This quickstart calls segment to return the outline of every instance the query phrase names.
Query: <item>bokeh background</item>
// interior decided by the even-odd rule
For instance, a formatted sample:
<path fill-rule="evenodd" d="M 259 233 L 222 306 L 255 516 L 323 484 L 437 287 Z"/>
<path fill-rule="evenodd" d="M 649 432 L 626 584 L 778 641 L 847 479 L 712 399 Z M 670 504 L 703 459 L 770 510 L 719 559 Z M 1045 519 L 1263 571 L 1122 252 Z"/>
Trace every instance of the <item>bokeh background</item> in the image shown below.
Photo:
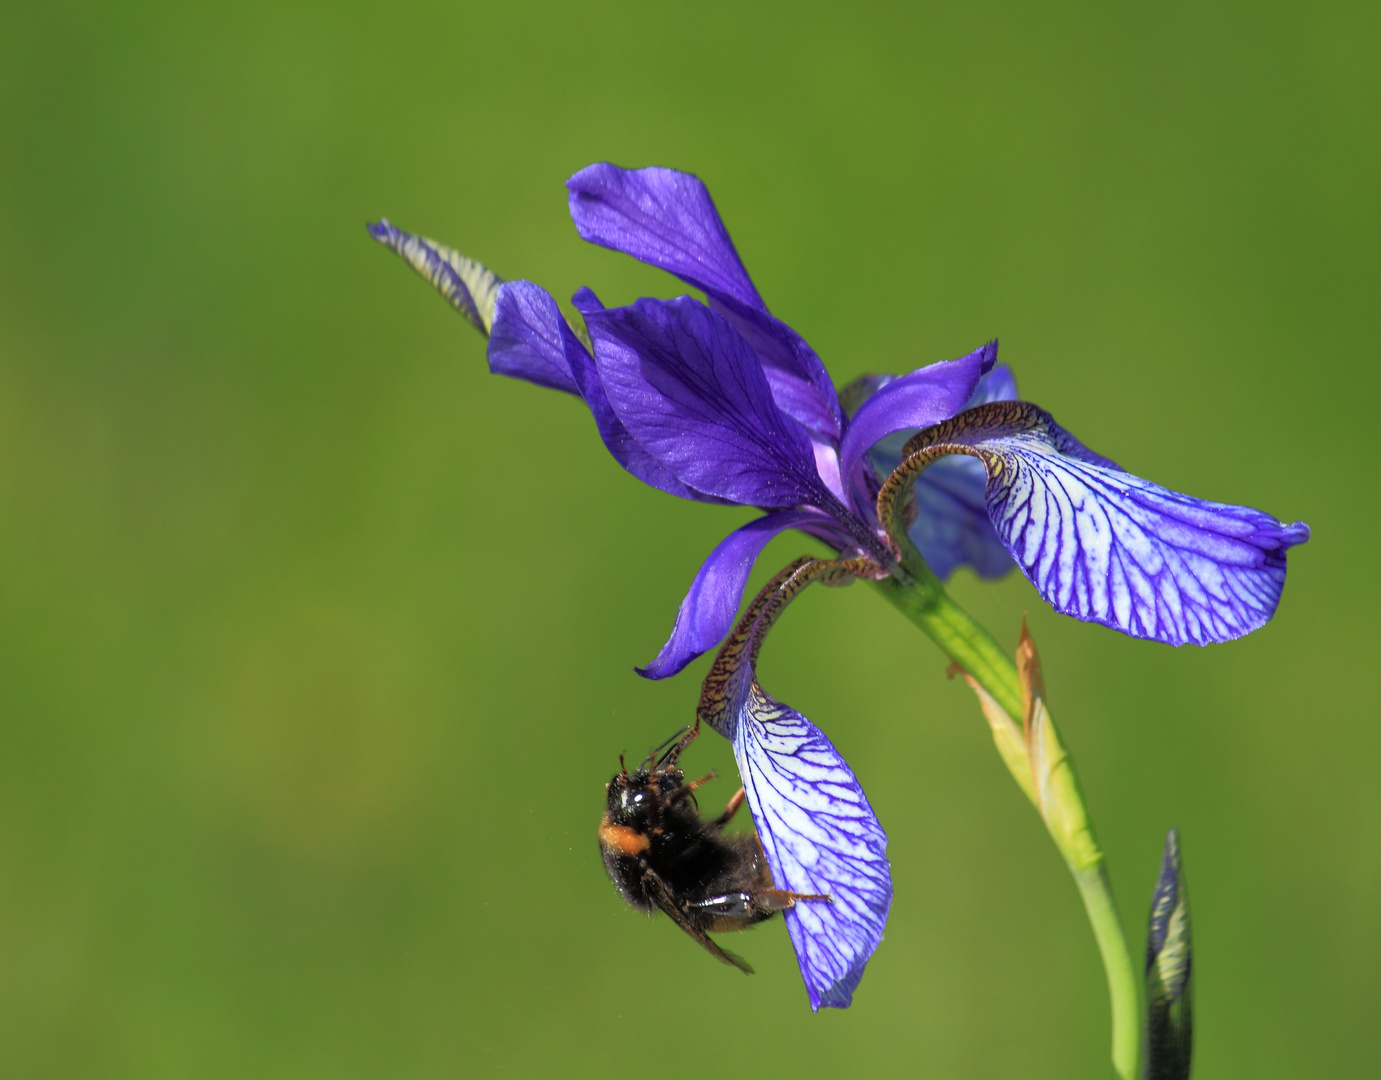
<path fill-rule="evenodd" d="M 632 1072 L 1036 1078 L 1110 1075 L 1103 977 L 1072 881 L 998 760 L 968 690 L 946 681 L 940 653 L 866 586 L 808 594 L 777 630 L 764 657 L 763 681 L 822 725 L 850 758 L 890 833 L 897 894 L 887 935 L 849 1011 L 811 1015 L 780 923 L 730 942 L 759 968 L 751 980 L 713 962 L 667 922 L 626 911 L 603 876 L 593 833 L 618 752 L 639 753 L 689 719 L 704 664 L 660 685 L 631 673 L 658 649 L 699 559 L 748 512 L 679 503 L 619 471 L 575 400 L 486 374 L 482 339 L 363 229 L 381 214 L 566 296 L 589 283 L 610 303 L 681 291 L 670 278 L 578 241 L 566 215 L 563 179 L 592 160 L 677 166 L 705 177 L 765 298 L 816 346 L 838 380 L 952 358 L 996 334 L 1025 391 L 1092 446 L 1165 485 L 1310 522 L 1276 622 L 1241 643 L 1175 651 L 1054 616 L 1017 574 L 994 587 L 960 574 L 952 591 L 1006 641 L 1029 610 L 1059 720 L 1080 766 L 1133 941 L 1142 929 L 1166 828 L 1180 827 L 1195 910 L 1201 1077 L 1373 1076 L 1381 1047 L 1381 811 L 1377 609 L 1378 16 L 1374 5 L 1008 3 L 864 5 L 211 2 L 57 3 L 0 9 L 0 1073 L 7 1077 L 604 1077 Z M 733 773 L 726 745 L 709 737 L 688 764 Z M 768 550 L 758 580 L 810 544 L 787 538 Z"/>

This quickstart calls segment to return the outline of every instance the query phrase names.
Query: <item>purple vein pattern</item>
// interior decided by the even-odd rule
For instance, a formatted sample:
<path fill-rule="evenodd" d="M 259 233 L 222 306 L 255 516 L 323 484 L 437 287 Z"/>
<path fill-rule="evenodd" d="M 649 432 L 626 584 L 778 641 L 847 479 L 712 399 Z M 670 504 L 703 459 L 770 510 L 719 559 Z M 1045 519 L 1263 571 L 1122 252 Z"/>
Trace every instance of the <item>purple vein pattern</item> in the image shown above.
<path fill-rule="evenodd" d="M 794 892 L 831 895 L 831 902 L 799 901 L 784 914 L 812 1007 L 848 1007 L 869 957 L 880 943 L 892 896 L 886 837 L 854 775 L 826 736 L 802 715 L 771 698 L 753 682 L 729 733 L 749 804 L 776 887 Z"/>
<path fill-rule="evenodd" d="M 1132 636 L 1178 645 L 1204 645 L 1238 638 L 1266 624 L 1276 609 L 1286 577 L 1286 549 L 1309 538 L 1306 524 L 1286 525 L 1259 510 L 1191 498 L 1125 472 L 1114 463 L 1088 450 L 1036 406 L 1015 402 L 981 406 L 924 433 L 907 446 L 909 450 L 946 446 L 978 456 L 987 470 L 986 506 L 1000 539 L 1043 598 L 1059 612 L 1114 628 Z"/>

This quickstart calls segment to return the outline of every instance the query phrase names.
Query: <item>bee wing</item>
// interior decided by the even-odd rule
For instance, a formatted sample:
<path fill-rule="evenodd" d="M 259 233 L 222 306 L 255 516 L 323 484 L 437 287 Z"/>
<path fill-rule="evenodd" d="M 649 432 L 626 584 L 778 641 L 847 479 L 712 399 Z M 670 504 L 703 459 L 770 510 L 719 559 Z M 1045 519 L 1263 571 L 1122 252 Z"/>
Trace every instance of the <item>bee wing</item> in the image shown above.
<path fill-rule="evenodd" d="M 722 962 L 734 966 L 748 975 L 755 971 L 744 959 L 720 947 L 702 930 L 692 923 L 685 909 L 675 898 L 660 877 L 653 870 L 646 870 L 644 878 L 658 907 L 689 935 L 710 953 Z"/>

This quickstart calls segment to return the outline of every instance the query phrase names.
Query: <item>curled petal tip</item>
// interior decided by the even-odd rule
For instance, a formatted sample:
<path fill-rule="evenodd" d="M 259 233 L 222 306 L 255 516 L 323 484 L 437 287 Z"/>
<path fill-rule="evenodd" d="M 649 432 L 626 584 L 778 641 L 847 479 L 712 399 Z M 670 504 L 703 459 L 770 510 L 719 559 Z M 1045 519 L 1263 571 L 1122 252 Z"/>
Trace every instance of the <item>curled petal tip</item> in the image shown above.
<path fill-rule="evenodd" d="M 1311 538 L 1311 531 L 1309 526 L 1300 520 L 1281 529 L 1282 546 L 1287 547 L 1299 545 L 1308 542 Z"/>
<path fill-rule="evenodd" d="M 981 370 L 984 375 L 991 371 L 997 360 L 999 341 L 997 338 L 993 338 L 982 347 L 981 354 Z"/>

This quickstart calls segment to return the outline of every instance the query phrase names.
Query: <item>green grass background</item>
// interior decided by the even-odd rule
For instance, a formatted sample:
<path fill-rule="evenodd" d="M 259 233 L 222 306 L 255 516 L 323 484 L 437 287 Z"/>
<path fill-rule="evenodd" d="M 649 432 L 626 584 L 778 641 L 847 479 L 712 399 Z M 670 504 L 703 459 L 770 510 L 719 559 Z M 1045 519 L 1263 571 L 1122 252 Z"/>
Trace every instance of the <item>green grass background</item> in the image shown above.
<path fill-rule="evenodd" d="M 829 731 L 864 782 L 890 837 L 897 895 L 886 937 L 849 1011 L 811 1015 L 780 923 L 731 941 L 760 971 L 752 980 L 713 962 L 667 922 L 626 911 L 602 874 L 593 833 L 618 752 L 640 752 L 689 719 L 704 663 L 668 684 L 639 681 L 701 557 L 748 512 L 679 503 L 619 471 L 576 401 L 486 373 L 481 339 L 363 229 L 381 214 L 566 296 L 588 283 L 609 303 L 680 291 L 672 279 L 576 239 L 561 182 L 592 160 L 677 166 L 705 177 L 765 298 L 815 345 L 837 380 L 956 357 L 995 334 L 1028 395 L 1099 451 L 1168 486 L 1310 522 L 1276 621 L 1244 642 L 1176 651 L 1055 616 L 1016 574 L 994 587 L 960 574 L 952 591 L 1007 642 L 1027 610 L 1045 659 L 1052 707 L 1075 754 L 1137 949 L 1166 827 L 1180 827 L 1194 904 L 1200 1077 L 1371 1077 L 1381 1050 L 1381 806 L 1377 636 L 1378 16 L 1371 4 L 968 5 L 311 3 L 8 4 L 0 12 L 0 1073 L 9 1078 L 684 1076 L 1107 1077 L 1108 1012 L 1099 964 L 1073 885 L 1034 815 L 1001 768 L 974 703 L 933 646 L 867 587 L 807 594 L 764 653 L 763 682 Z M 733 771 L 726 745 L 711 736 L 687 765 Z M 769 548 L 759 578 L 810 546 L 790 537 Z"/>

